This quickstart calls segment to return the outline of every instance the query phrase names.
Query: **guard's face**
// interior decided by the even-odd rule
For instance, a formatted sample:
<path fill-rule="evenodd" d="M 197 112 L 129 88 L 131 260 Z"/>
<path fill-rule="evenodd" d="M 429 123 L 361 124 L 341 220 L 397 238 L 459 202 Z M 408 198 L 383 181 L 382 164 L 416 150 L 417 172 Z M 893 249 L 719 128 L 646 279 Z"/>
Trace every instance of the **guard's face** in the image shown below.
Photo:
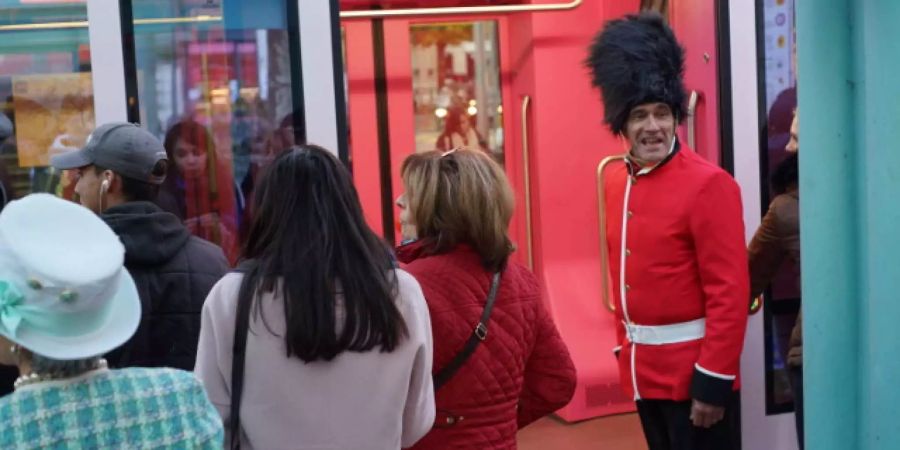
<path fill-rule="evenodd" d="M 631 110 L 625 129 L 625 136 L 631 144 L 633 156 L 641 160 L 651 163 L 662 161 L 667 156 L 675 134 L 675 118 L 671 109 L 666 103 L 648 103 L 637 106 Z"/>

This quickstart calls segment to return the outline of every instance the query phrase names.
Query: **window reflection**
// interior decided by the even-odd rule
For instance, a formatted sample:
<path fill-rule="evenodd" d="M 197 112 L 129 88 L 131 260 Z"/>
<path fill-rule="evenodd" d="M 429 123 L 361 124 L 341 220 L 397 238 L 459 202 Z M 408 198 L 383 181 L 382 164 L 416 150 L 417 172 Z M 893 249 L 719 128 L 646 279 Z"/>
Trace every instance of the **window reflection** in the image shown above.
<path fill-rule="evenodd" d="M 412 77 L 415 118 L 416 148 L 419 152 L 435 149 L 446 150 L 461 146 L 489 152 L 503 162 L 502 102 L 500 84 L 499 60 L 496 23 L 492 21 L 420 25 L 412 26 L 410 30 L 411 42 Z"/>
<path fill-rule="evenodd" d="M 49 167 L 49 156 L 82 146 L 94 124 L 93 95 L 87 28 L 30 29 L 18 26 L 70 21 L 78 22 L 87 20 L 86 4 L 47 1 L 40 4 L 18 4 L 14 7 L 0 9 L 0 210 L 9 201 L 34 192 L 50 192 L 72 199 L 74 186 L 67 174 L 62 174 Z"/>
<path fill-rule="evenodd" d="M 222 246 L 230 259 L 236 259 L 238 246 L 238 203 L 235 196 L 240 190 L 233 186 L 233 176 L 229 161 L 218 156 L 213 137 L 205 127 L 189 118 L 173 125 L 166 134 L 164 143 L 170 163 L 170 170 L 160 192 L 158 202 L 163 209 L 174 213 L 182 219 L 193 234 Z"/>
<path fill-rule="evenodd" d="M 48 167 L 48 159 L 52 153 L 82 146 L 94 124 L 93 96 L 87 28 L 57 29 L 16 29 L 18 25 L 37 24 L 61 21 L 87 21 L 86 4 L 46 1 L 39 4 L 18 3 L 0 8 L 0 211 L 10 201 L 34 192 L 49 192 L 72 198 L 74 186 L 67 173 L 60 173 Z M 0 396 L 8 394 L 18 373 L 14 367 L 0 366 Z"/>
<path fill-rule="evenodd" d="M 216 2 L 160 0 L 133 0 L 135 45 L 141 124 L 162 139 L 171 162 L 170 171 L 159 198 L 160 206 L 182 218 L 192 233 L 221 246 L 232 263 L 237 260 L 242 238 L 248 226 L 254 188 L 263 169 L 278 153 L 294 144 L 302 133 L 302 118 L 295 110 L 291 69 L 292 57 L 285 0 L 265 0 L 257 2 Z M 204 19 L 157 24 L 151 19 L 168 17 Z"/>
<path fill-rule="evenodd" d="M 785 147 L 788 142 L 794 109 L 797 105 L 795 28 L 794 19 L 794 0 L 767 1 L 758 3 L 763 19 L 759 25 L 763 40 L 762 53 L 765 72 L 765 89 L 761 94 L 765 96 L 767 112 L 766 127 L 766 137 L 760 150 L 760 166 L 762 179 L 768 181 L 775 168 L 786 158 Z M 765 323 L 766 406 L 768 415 L 792 411 L 794 398 L 789 378 L 787 355 L 791 333 L 797 318 L 801 300 L 799 268 L 789 263 L 783 264 L 766 294 Z M 766 205 L 775 196 L 769 188 L 769 182 L 763 184 L 763 200 Z"/>

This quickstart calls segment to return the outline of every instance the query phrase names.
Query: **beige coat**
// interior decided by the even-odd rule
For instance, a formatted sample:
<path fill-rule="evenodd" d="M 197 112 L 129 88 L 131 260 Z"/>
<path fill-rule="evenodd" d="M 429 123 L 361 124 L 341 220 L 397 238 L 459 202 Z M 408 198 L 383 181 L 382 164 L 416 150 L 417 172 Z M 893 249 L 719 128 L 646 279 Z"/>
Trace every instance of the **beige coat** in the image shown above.
<path fill-rule="evenodd" d="M 408 336 L 391 354 L 376 350 L 363 353 L 344 352 L 331 361 L 304 362 L 297 358 L 288 358 L 283 338 L 285 329 L 283 302 L 269 293 L 261 298 L 262 311 L 266 324 L 252 314 L 247 346 L 245 375 L 241 408 L 241 448 L 270 450 L 393 449 L 411 446 L 430 430 L 436 415 L 432 379 L 432 335 L 429 312 L 419 285 L 412 276 L 397 269 L 399 287 L 396 301 L 407 326 Z M 202 311 L 202 325 L 195 373 L 200 378 L 226 425 L 226 442 L 228 437 L 232 351 L 237 300 L 242 278 L 241 274 L 233 273 L 225 276 L 211 291 Z M 267 331 L 266 323 L 274 333 Z"/>

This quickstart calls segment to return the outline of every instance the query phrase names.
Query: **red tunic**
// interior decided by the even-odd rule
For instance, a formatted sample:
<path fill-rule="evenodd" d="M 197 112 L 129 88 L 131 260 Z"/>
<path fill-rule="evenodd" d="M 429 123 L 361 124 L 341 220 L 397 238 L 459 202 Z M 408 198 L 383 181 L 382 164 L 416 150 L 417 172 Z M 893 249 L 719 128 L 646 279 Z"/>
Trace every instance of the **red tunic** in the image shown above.
<path fill-rule="evenodd" d="M 627 394 L 637 399 L 666 399 L 680 401 L 692 398 L 716 405 L 724 404 L 732 390 L 738 389 L 739 360 L 742 350 L 748 311 L 749 280 L 739 187 L 730 175 L 686 148 L 677 149 L 668 159 L 654 169 L 641 171 L 628 164 L 609 169 L 605 180 L 610 266 L 617 310 L 620 380 Z M 672 325 L 704 318 L 706 322 L 703 337 L 676 343 L 657 345 L 631 343 L 627 335 L 625 323 L 640 325 Z"/>

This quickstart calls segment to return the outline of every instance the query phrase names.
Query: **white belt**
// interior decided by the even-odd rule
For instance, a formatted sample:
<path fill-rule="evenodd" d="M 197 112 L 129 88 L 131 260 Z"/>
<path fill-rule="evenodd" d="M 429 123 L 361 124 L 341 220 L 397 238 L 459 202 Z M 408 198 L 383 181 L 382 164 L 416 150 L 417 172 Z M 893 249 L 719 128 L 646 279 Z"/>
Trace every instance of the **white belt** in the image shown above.
<path fill-rule="evenodd" d="M 705 336 L 705 318 L 701 318 L 693 321 L 664 325 L 638 325 L 625 323 L 626 334 L 629 341 L 636 344 L 651 345 L 662 345 L 690 341 L 700 339 Z"/>

